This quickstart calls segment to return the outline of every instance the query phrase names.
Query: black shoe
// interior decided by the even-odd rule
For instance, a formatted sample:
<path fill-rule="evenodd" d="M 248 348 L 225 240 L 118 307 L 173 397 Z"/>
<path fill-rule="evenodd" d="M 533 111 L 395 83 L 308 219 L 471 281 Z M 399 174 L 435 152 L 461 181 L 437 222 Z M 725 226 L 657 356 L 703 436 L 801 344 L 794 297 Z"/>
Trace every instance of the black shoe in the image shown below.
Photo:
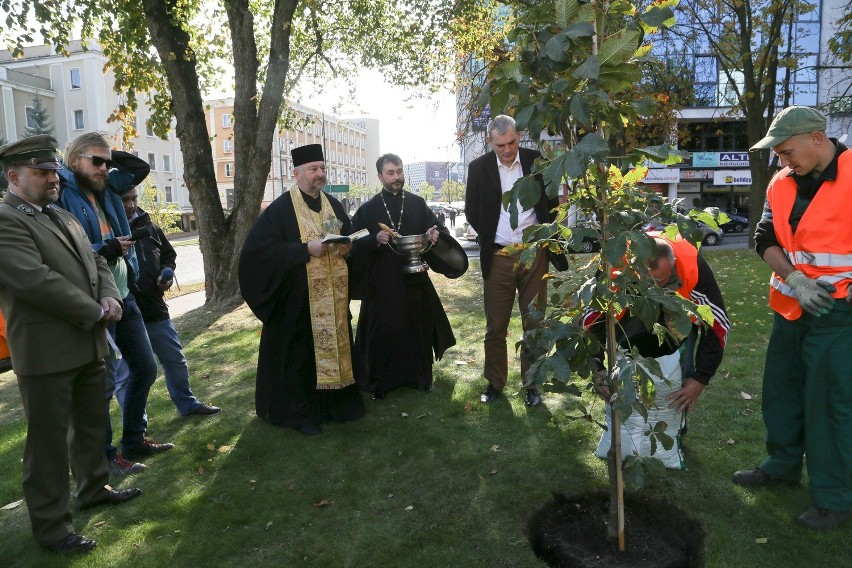
<path fill-rule="evenodd" d="M 481 394 L 480 401 L 487 404 L 492 402 L 502 394 L 497 389 L 490 385 L 489 385 L 485 391 Z"/>
<path fill-rule="evenodd" d="M 814 506 L 812 506 L 797 518 L 798 523 L 810 529 L 819 531 L 835 529 L 847 520 L 852 518 L 852 511 L 834 511 Z"/>
<path fill-rule="evenodd" d="M 104 496 L 93 502 L 85 504 L 81 504 L 80 508 L 84 509 L 106 504 L 114 505 L 123 503 L 137 497 L 141 494 L 141 489 L 133 487 L 119 490 L 108 490 Z"/>
<path fill-rule="evenodd" d="M 94 549 L 97 545 L 96 541 L 86 537 L 77 533 L 71 533 L 63 539 L 47 547 L 54 552 L 64 555 L 87 553 Z"/>
<path fill-rule="evenodd" d="M 221 408 L 211 405 L 201 403 L 199 407 L 198 407 L 187 415 L 188 416 L 196 415 L 203 416 L 208 416 L 213 415 L 220 412 Z"/>
<path fill-rule="evenodd" d="M 301 426 L 295 428 L 303 434 L 310 436 L 317 435 L 321 434 L 322 430 L 320 426 L 316 424 L 305 424 Z"/>
<path fill-rule="evenodd" d="M 796 485 L 796 482 L 774 478 L 759 468 L 755 468 L 751 470 L 740 470 L 735 472 L 732 477 L 733 483 L 743 486 L 750 487 L 760 487 L 775 484 L 783 483 L 792 485 Z"/>
<path fill-rule="evenodd" d="M 133 460 L 137 458 L 159 454 L 174 448 L 174 443 L 158 443 L 145 439 L 142 443 L 137 446 L 130 448 L 125 448 L 123 451 L 123 455 L 126 459 Z"/>
<path fill-rule="evenodd" d="M 537 390 L 533 389 L 528 389 L 525 395 L 525 405 L 529 407 L 537 406 L 541 404 L 542 400 L 540 394 Z"/>
<path fill-rule="evenodd" d="M 385 399 L 385 393 L 381 391 L 376 391 L 372 393 L 372 399 L 375 400 L 381 400 Z"/>

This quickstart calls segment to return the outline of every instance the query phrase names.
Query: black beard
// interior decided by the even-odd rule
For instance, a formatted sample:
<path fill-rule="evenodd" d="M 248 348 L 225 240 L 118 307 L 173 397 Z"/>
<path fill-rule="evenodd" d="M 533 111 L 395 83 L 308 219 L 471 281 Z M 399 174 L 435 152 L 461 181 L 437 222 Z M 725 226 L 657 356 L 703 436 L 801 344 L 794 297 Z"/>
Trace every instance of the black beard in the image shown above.
<path fill-rule="evenodd" d="M 398 193 L 402 191 L 402 186 L 397 190 L 394 189 L 392 185 L 383 185 L 384 189 L 389 192 L 393 194 L 394 194 Z"/>

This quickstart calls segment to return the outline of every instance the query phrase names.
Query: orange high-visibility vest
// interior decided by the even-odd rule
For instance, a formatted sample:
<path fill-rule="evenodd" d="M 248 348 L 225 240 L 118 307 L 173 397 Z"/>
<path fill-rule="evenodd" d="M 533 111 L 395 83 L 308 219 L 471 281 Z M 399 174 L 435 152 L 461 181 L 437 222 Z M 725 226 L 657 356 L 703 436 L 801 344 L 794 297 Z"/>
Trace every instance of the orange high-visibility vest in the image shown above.
<path fill-rule="evenodd" d="M 6 341 L 5 320 L 1 312 L 0 314 L 0 359 L 4 359 L 9 358 L 10 354 Z"/>
<path fill-rule="evenodd" d="M 679 234 L 678 234 L 673 242 L 665 233 L 655 231 L 647 233 L 651 236 L 661 238 L 669 242 L 673 250 L 675 258 L 675 269 L 678 276 L 681 280 L 682 285 L 676 292 L 686 299 L 689 299 L 692 291 L 695 287 L 698 281 L 698 266 L 697 262 L 698 252 L 697 248 Z"/>
<path fill-rule="evenodd" d="M 833 298 L 846 298 L 852 275 L 852 170 L 852 152 L 847 150 L 840 154 L 838 161 L 838 171 L 836 180 L 823 182 L 801 219 L 794 235 L 789 219 L 797 194 L 797 187 L 792 177 L 788 177 L 789 168 L 784 168 L 773 177 L 767 189 L 767 200 L 772 211 L 773 223 L 776 237 L 791 264 L 809 278 L 831 283 L 836 287 Z M 798 319 L 802 313 L 801 304 L 793 297 L 792 290 L 774 271 L 770 279 L 769 304 L 771 308 L 788 320 Z"/>

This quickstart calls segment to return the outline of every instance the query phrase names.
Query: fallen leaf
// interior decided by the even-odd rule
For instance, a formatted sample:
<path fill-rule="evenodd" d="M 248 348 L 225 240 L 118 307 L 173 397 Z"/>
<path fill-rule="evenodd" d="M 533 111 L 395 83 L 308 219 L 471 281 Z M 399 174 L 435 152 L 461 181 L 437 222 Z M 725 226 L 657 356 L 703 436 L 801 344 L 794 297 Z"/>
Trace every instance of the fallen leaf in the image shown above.
<path fill-rule="evenodd" d="M 729 370 L 728 372 L 727 372 L 723 375 L 723 379 L 727 380 L 729 378 L 730 374 Z"/>
<path fill-rule="evenodd" d="M 725 442 L 729 445 L 733 445 L 735 444 L 735 440 L 733 439 L 729 439 Z"/>
<path fill-rule="evenodd" d="M 753 396 L 749 394 L 741 391 L 740 396 L 745 400 L 752 400 Z"/>
<path fill-rule="evenodd" d="M 423 414 L 422 414 L 416 417 L 417 419 L 421 419 L 431 415 L 432 414 L 428 412 Z"/>
<path fill-rule="evenodd" d="M 291 484 L 288 489 L 292 491 L 295 490 L 295 484 Z"/>
<path fill-rule="evenodd" d="M 318 502 L 313 504 L 314 507 L 319 508 L 326 507 L 332 505 L 334 502 L 331 500 L 323 499 Z"/>
<path fill-rule="evenodd" d="M 266 530 L 268 531 L 273 526 L 273 522 L 271 521 L 269 521 L 266 525 Z"/>
<path fill-rule="evenodd" d="M 405 510 L 410 511 L 414 509 L 414 506 L 412 505 L 410 505 L 406 507 Z"/>
<path fill-rule="evenodd" d="M 758 544 L 765 544 L 768 542 L 768 538 L 764 537 L 759 537 L 761 538 L 756 538 L 755 541 Z"/>
<path fill-rule="evenodd" d="M 395 495 L 391 493 L 387 495 L 387 498 L 393 498 L 394 496 Z"/>
<path fill-rule="evenodd" d="M 401 412 L 401 417 L 405 418 L 409 416 L 407 413 L 403 412 L 402 414 Z"/>
<path fill-rule="evenodd" d="M 203 475 L 205 470 L 204 469 L 203 467 L 199 467 L 198 471 L 196 472 L 200 475 Z"/>
<path fill-rule="evenodd" d="M 100 527 L 106 524 L 106 521 L 99 521 L 94 524 L 95 527 Z"/>
<path fill-rule="evenodd" d="M 495 444 L 496 445 L 492 445 L 490 449 L 495 452 L 499 451 L 500 446 Z"/>
<path fill-rule="evenodd" d="M 207 449 L 213 451 L 211 450 L 215 450 L 215 445 L 211 443 L 207 445 Z"/>
<path fill-rule="evenodd" d="M 469 364 L 465 361 L 459 360 L 457 360 L 453 362 L 455 363 L 453 364 L 460 366 Z"/>
<path fill-rule="evenodd" d="M 472 403 L 469 402 L 465 405 L 464 410 L 467 412 L 471 411 L 473 407 Z"/>
<path fill-rule="evenodd" d="M 497 470 L 495 469 L 488 472 L 492 475 L 493 475 L 497 473 Z"/>
<path fill-rule="evenodd" d="M 218 451 L 221 453 L 225 453 L 230 451 L 232 446 L 224 445 L 220 447 Z"/>
<path fill-rule="evenodd" d="M 16 508 L 20 506 L 23 502 L 23 500 L 18 500 L 20 501 L 13 502 L 6 505 L 1 508 L 0 509 L 1 510 L 11 510 Z"/>

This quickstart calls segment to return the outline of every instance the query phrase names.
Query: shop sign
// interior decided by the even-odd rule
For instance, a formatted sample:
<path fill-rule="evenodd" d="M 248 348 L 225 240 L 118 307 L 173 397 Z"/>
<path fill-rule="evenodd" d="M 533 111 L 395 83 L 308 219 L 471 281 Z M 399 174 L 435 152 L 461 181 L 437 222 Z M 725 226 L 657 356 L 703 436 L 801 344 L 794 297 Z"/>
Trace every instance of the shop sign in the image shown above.
<path fill-rule="evenodd" d="M 713 184 L 717 186 L 730 185 L 751 185 L 752 181 L 751 172 L 750 170 L 718 170 L 713 172 Z"/>
<path fill-rule="evenodd" d="M 674 168 L 650 168 L 647 173 L 642 183 L 677 183 L 680 179 L 680 169 Z"/>
<path fill-rule="evenodd" d="M 710 179 L 712 176 L 712 171 L 708 170 L 681 170 L 681 180 L 706 179 Z"/>
<path fill-rule="evenodd" d="M 715 152 L 694 152 L 692 155 L 692 163 L 693 167 L 701 168 L 702 167 L 719 167 L 719 153 Z"/>
<path fill-rule="evenodd" d="M 749 152 L 720 152 L 718 166 L 723 168 L 728 167 L 728 168 L 735 167 L 749 167 Z"/>

